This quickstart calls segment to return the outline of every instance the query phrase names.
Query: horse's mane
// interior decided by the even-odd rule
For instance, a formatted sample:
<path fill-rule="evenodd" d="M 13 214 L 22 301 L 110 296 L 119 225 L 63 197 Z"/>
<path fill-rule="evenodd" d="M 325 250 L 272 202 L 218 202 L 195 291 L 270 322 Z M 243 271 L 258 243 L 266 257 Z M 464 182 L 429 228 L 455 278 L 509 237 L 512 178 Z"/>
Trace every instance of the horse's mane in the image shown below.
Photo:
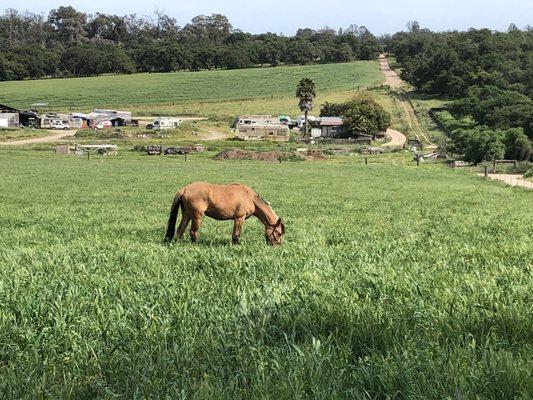
<path fill-rule="evenodd" d="M 263 198 L 256 192 L 254 192 L 256 196 L 257 199 L 261 202 L 270 207 L 270 203 Z"/>

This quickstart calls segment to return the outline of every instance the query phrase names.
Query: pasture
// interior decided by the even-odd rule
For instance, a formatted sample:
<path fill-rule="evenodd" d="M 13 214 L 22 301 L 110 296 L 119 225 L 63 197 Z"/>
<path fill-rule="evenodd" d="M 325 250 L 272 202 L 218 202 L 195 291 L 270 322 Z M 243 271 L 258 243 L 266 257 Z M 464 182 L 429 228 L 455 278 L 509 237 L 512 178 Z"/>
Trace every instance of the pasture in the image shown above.
<path fill-rule="evenodd" d="M 390 165 L 377 158 L 365 166 L 360 158 L 335 158 L 326 162 L 269 164 L 210 160 L 210 153 L 190 157 L 188 161 L 123 152 L 115 158 L 60 157 L 44 151 L 0 151 L 0 399 L 41 398 L 212 398 L 525 399 L 532 398 L 533 342 L 532 287 L 533 221 L 531 192 L 501 186 L 457 171 L 433 166 Z M 246 222 L 240 246 L 230 246 L 231 224 L 205 219 L 198 245 L 188 240 L 166 248 L 162 244 L 168 212 L 175 190 L 195 180 L 247 183 L 265 197 L 288 225 L 283 247 L 267 248 L 258 220 Z"/>
<path fill-rule="evenodd" d="M 24 108 L 37 101 L 46 101 L 52 110 L 90 110 L 96 107 L 127 108 L 140 115 L 164 114 L 162 115 L 188 114 L 208 116 L 234 116 L 243 112 L 242 103 L 253 101 L 260 103 L 249 106 L 250 112 L 266 112 L 279 113 L 297 112 L 297 103 L 294 98 L 294 93 L 297 82 L 303 77 L 308 76 L 315 81 L 319 95 L 330 94 L 355 90 L 358 86 L 363 87 L 380 84 L 385 81 L 376 61 L 360 61 L 351 63 L 231 70 L 101 76 L 97 77 L 6 82 L 0 82 L 0 103 L 7 103 L 13 106 Z M 290 109 L 278 109 L 275 104 L 270 106 L 270 101 L 283 102 L 290 98 Z"/>

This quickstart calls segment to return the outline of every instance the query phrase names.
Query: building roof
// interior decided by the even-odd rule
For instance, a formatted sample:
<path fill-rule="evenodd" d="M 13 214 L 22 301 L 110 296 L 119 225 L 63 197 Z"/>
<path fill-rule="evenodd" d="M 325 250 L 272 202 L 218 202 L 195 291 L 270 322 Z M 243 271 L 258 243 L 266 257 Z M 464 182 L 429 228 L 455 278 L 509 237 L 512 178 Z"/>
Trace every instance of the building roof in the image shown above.
<path fill-rule="evenodd" d="M 342 126 L 343 124 L 343 122 L 342 117 L 322 117 L 321 120 L 320 125 L 323 126 Z"/>
<path fill-rule="evenodd" d="M 19 112 L 19 110 L 9 106 L 2 104 L 0 104 L 0 113 L 13 112 Z"/>

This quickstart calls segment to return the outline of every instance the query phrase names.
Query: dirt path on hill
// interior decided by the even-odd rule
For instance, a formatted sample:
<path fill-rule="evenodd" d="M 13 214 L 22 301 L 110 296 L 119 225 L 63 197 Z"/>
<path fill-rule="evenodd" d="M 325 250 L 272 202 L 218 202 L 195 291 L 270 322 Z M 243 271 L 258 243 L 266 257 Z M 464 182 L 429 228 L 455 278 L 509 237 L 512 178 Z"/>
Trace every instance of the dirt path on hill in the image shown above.
<path fill-rule="evenodd" d="M 431 148 L 436 147 L 429 139 L 426 133 L 421 129 L 414 109 L 411 104 L 407 99 L 404 92 L 400 89 L 407 84 L 398 76 L 398 75 L 395 71 L 391 69 L 388 60 L 383 53 L 379 57 L 380 69 L 386 77 L 385 84 L 390 86 L 391 89 L 395 92 L 405 114 L 407 122 L 411 130 L 416 136 L 418 140 L 424 141 L 428 144 L 427 148 Z M 392 135 L 388 135 L 392 137 L 392 141 L 384 145 L 397 146 L 397 144 L 391 144 L 395 137 Z M 406 142 L 405 135 L 402 145 Z M 394 131 L 401 134 L 400 132 Z"/>
<path fill-rule="evenodd" d="M 380 69 L 385 76 L 385 84 L 390 86 L 390 88 L 395 90 L 399 88 L 405 84 L 399 77 L 395 71 L 391 69 L 388 60 L 382 53 L 379 57 Z M 406 142 L 406 136 L 402 133 L 396 130 L 392 129 L 387 129 L 386 135 L 392 139 L 388 142 L 382 145 L 384 146 L 391 147 L 402 147 Z"/>
<path fill-rule="evenodd" d="M 6 141 L 0 142 L 0 146 L 24 145 L 29 144 L 36 144 L 56 142 L 61 141 L 62 139 L 71 137 L 75 135 L 77 131 L 75 130 L 63 130 L 50 135 L 41 137 L 22 139 Z"/>
<path fill-rule="evenodd" d="M 380 66 L 380 70 L 382 71 L 385 76 L 386 80 L 385 79 L 385 84 L 390 86 L 392 90 L 393 89 L 397 89 L 405 85 L 405 83 L 398 75 L 395 71 L 391 69 L 388 60 L 383 53 L 379 57 Z"/>
<path fill-rule="evenodd" d="M 497 180 L 502 182 L 506 184 L 506 185 L 515 186 L 521 187 L 529 189 L 533 189 L 533 182 L 523 179 L 523 175 L 503 174 L 489 174 L 488 177 L 492 180 Z M 484 176 L 484 174 L 478 174 L 478 176 Z"/>

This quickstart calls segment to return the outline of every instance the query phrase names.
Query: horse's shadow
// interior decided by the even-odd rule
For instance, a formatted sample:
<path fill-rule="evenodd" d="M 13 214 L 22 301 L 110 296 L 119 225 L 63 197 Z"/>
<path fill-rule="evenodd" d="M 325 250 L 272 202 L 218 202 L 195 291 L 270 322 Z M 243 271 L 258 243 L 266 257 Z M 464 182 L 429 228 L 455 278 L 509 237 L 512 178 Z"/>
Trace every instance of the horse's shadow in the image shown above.
<path fill-rule="evenodd" d="M 231 242 L 231 238 L 224 238 L 220 237 L 216 238 L 212 238 L 202 237 L 197 242 L 193 242 L 188 238 L 184 238 L 180 241 L 174 240 L 169 244 L 164 243 L 164 240 L 159 242 L 163 244 L 171 247 L 182 246 L 190 247 L 209 248 L 238 248 L 244 245 L 241 238 L 241 243 L 234 245 Z"/>

